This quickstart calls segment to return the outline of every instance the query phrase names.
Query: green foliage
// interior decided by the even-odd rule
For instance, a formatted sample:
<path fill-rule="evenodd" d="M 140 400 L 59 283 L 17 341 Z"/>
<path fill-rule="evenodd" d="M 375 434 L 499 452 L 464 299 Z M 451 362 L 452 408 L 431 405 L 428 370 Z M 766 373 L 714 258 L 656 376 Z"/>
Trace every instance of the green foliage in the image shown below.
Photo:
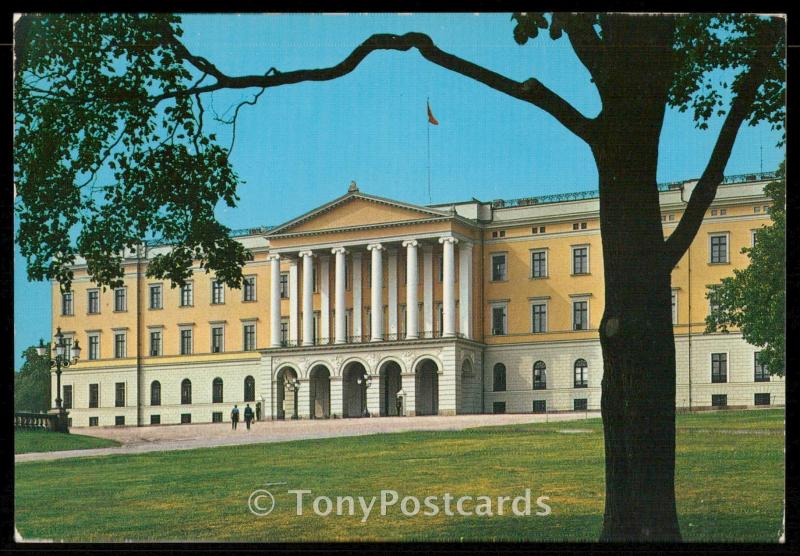
<path fill-rule="evenodd" d="M 173 37 L 182 33 L 178 16 L 163 14 L 52 14 L 23 17 L 16 27 L 15 108 L 15 177 L 20 230 L 17 239 L 26 260 L 29 280 L 56 280 L 67 290 L 73 277 L 70 267 L 79 255 L 85 258 L 91 279 L 103 286 L 121 285 L 121 256 L 151 236 L 181 247 L 176 253 L 157 256 L 147 275 L 183 284 L 194 259 L 233 288 L 241 284 L 241 267 L 249 256 L 241 244 L 228 237 L 228 229 L 217 222 L 213 211 L 219 201 L 235 207 L 238 179 L 229 162 L 228 151 L 203 130 L 201 98 L 173 94 L 191 85 L 192 74 L 184 65 Z"/>
<path fill-rule="evenodd" d="M 760 359 L 772 375 L 785 376 L 785 306 L 786 299 L 785 264 L 785 182 L 782 163 L 779 174 L 782 178 L 768 184 L 765 188 L 765 194 L 773 201 L 769 212 L 773 225 L 763 227 L 756 232 L 756 245 L 752 248 L 743 248 L 742 252 L 748 255 L 750 263 L 746 269 L 734 269 L 734 276 L 722 279 L 721 283 L 709 287 L 707 297 L 712 303 L 712 310 L 706 320 L 706 332 L 720 331 L 727 332 L 731 327 L 740 329 L 745 340 L 751 344 L 762 348 Z"/>
<path fill-rule="evenodd" d="M 20 371 L 14 373 L 14 403 L 15 411 L 40 412 L 47 411 L 50 407 L 51 374 L 48 356 L 38 356 L 35 346 L 30 346 L 23 353 L 25 360 Z M 50 347 L 48 343 L 47 348 L 49 353 Z"/>

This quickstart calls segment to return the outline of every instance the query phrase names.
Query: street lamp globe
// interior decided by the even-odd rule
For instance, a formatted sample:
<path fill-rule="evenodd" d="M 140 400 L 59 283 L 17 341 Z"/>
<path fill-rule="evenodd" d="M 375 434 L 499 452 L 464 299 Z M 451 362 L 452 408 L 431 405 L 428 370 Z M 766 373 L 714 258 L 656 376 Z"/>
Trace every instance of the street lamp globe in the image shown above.
<path fill-rule="evenodd" d="M 38 356 L 43 357 L 47 354 L 47 348 L 44 343 L 42 338 L 40 338 L 39 346 L 36 347 L 36 352 Z"/>
<path fill-rule="evenodd" d="M 73 360 L 78 360 L 81 352 L 81 349 L 78 343 L 78 339 L 77 341 L 76 339 L 71 349 L 71 356 Z"/>

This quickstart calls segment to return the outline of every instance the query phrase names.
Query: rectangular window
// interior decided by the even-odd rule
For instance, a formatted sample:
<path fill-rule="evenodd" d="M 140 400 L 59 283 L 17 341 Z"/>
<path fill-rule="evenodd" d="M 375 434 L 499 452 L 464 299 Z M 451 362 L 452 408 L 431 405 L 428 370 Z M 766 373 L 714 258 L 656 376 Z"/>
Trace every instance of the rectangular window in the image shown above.
<path fill-rule="evenodd" d="M 588 247 L 575 247 L 572 249 L 573 259 L 573 275 L 589 274 L 588 257 Z"/>
<path fill-rule="evenodd" d="M 123 312 L 127 310 L 127 301 L 126 288 L 116 288 L 114 291 L 114 311 L 119 312 Z"/>
<path fill-rule="evenodd" d="M 506 254 L 493 254 L 491 257 L 491 263 L 492 281 L 503 281 L 507 279 Z"/>
<path fill-rule="evenodd" d="M 754 405 L 770 405 L 770 393 L 754 393 Z"/>
<path fill-rule="evenodd" d="M 543 278 L 547 276 L 547 251 L 544 250 L 531 251 L 531 278 Z"/>
<path fill-rule="evenodd" d="M 115 407 L 125 407 L 125 382 L 119 382 L 115 384 Z"/>
<path fill-rule="evenodd" d="M 149 286 L 149 309 L 161 309 L 163 305 L 162 304 L 162 288 L 161 284 L 155 284 Z"/>
<path fill-rule="evenodd" d="M 125 424 L 125 417 L 123 416 L 115 416 L 115 426 L 124 426 Z"/>
<path fill-rule="evenodd" d="M 586 411 L 588 408 L 588 399 L 584 398 L 580 398 L 582 399 L 574 399 L 573 406 L 574 404 L 574 410 L 577 411 Z"/>
<path fill-rule="evenodd" d="M 673 289 L 671 295 L 672 325 L 676 325 L 678 321 L 678 317 L 677 292 L 678 291 Z"/>
<path fill-rule="evenodd" d="M 99 289 L 91 289 L 87 290 L 88 298 L 88 314 L 97 314 L 100 312 L 99 297 Z"/>
<path fill-rule="evenodd" d="M 756 352 L 754 355 L 754 382 L 770 382 L 770 375 L 767 368 L 765 364 L 761 362 L 760 352 Z"/>
<path fill-rule="evenodd" d="M 543 414 L 547 412 L 547 407 L 546 400 L 533 400 L 533 413 L 538 414 Z"/>
<path fill-rule="evenodd" d="M 73 298 L 73 291 L 67 292 L 62 292 L 62 316 L 69 316 L 74 315 Z"/>
<path fill-rule="evenodd" d="M 492 335 L 506 335 L 506 327 L 507 319 L 506 310 L 507 306 L 504 304 L 492 306 Z"/>
<path fill-rule="evenodd" d="M 244 278 L 243 283 L 243 301 L 248 302 L 256 300 L 256 276 L 249 276 Z"/>
<path fill-rule="evenodd" d="M 280 283 L 279 281 L 280 289 L 280 295 L 281 299 L 288 299 L 289 295 L 289 289 L 288 285 L 289 273 L 287 272 L 282 272 L 280 275 Z"/>
<path fill-rule="evenodd" d="M 73 404 L 73 395 L 72 385 L 63 385 L 63 409 L 71 409 Z"/>
<path fill-rule="evenodd" d="M 191 422 L 191 414 L 189 413 L 184 413 L 182 414 L 181 415 L 181 424 L 190 424 Z"/>
<path fill-rule="evenodd" d="M 98 426 L 99 421 L 97 416 L 93 417 L 89 417 L 89 425 L 90 427 L 95 426 L 95 427 Z"/>
<path fill-rule="evenodd" d="M 712 395 L 712 407 L 727 407 L 727 395 Z"/>
<path fill-rule="evenodd" d="M 115 341 L 114 346 L 114 358 L 126 358 L 126 333 L 122 332 L 114 333 Z"/>
<path fill-rule="evenodd" d="M 588 301 L 573 301 L 573 330 L 588 330 Z"/>
<path fill-rule="evenodd" d="M 192 353 L 192 329 L 181 329 L 180 332 L 180 351 L 181 355 L 187 355 Z"/>
<path fill-rule="evenodd" d="M 710 235 L 710 263 L 715 264 L 722 264 L 728 262 L 728 238 L 727 234 Z"/>
<path fill-rule="evenodd" d="M 506 411 L 506 403 L 504 402 L 493 402 L 493 413 L 496 414 L 504 414 Z"/>
<path fill-rule="evenodd" d="M 160 415 L 158 414 L 151 414 L 150 419 L 150 424 L 152 425 L 156 425 L 160 424 Z"/>
<path fill-rule="evenodd" d="M 256 324 L 244 324 L 243 327 L 243 351 L 252 351 L 256 349 Z"/>
<path fill-rule="evenodd" d="M 89 384 L 89 408 L 99 408 L 99 384 Z"/>
<path fill-rule="evenodd" d="M 180 306 L 184 307 L 193 306 L 193 284 L 190 282 L 181 287 L 181 294 Z"/>
<path fill-rule="evenodd" d="M 221 281 L 217 280 L 212 280 L 212 304 L 224 304 L 224 285 Z"/>
<path fill-rule="evenodd" d="M 287 345 L 289 340 L 289 323 L 287 319 L 282 319 L 280 325 L 280 337 L 282 345 Z"/>
<path fill-rule="evenodd" d="M 161 330 L 154 330 L 150 332 L 150 356 L 161 356 Z"/>
<path fill-rule="evenodd" d="M 100 339 L 98 334 L 93 334 L 88 336 L 88 360 L 94 360 L 99 359 L 99 353 L 100 355 L 99 346 L 99 341 Z"/>
<path fill-rule="evenodd" d="M 223 414 L 222 412 L 212 412 L 212 423 L 221 423 Z"/>
<path fill-rule="evenodd" d="M 224 328 L 220 326 L 216 326 L 211 329 L 212 344 L 211 347 L 211 353 L 218 353 L 223 352 L 224 348 Z"/>
<path fill-rule="evenodd" d="M 727 353 L 711 353 L 712 364 L 711 383 L 727 383 Z"/>
<path fill-rule="evenodd" d="M 532 333 L 543 333 L 547 331 L 547 303 L 535 303 L 531 305 L 532 313 Z"/>

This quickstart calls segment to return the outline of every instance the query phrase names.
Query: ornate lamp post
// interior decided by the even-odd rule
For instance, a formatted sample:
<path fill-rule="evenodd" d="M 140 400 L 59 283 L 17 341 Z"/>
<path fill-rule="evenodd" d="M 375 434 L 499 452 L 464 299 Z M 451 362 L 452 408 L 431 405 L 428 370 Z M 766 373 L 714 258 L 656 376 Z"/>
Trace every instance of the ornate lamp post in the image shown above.
<path fill-rule="evenodd" d="M 296 378 L 287 378 L 285 381 L 285 387 L 293 392 L 293 410 L 292 419 L 298 419 L 297 407 L 298 403 L 297 393 L 300 387 L 300 381 Z"/>
<path fill-rule="evenodd" d="M 365 372 L 363 376 L 357 379 L 357 384 L 362 385 L 363 383 L 364 401 L 364 408 L 362 416 L 365 417 L 369 417 L 370 415 L 367 405 L 367 400 L 368 398 L 367 393 L 367 389 L 371 386 L 372 380 L 371 376 Z"/>
<path fill-rule="evenodd" d="M 67 421 L 67 413 L 62 406 L 61 389 L 61 377 L 62 367 L 66 368 L 77 363 L 81 350 L 77 340 L 73 344 L 70 350 L 64 340 L 64 336 L 59 326 L 55 335 L 55 341 L 52 348 L 55 357 L 49 358 L 49 365 L 51 369 L 55 368 L 57 380 L 57 388 L 55 402 L 55 408 L 51 409 L 49 413 L 57 415 L 56 430 L 59 432 L 68 432 Z M 42 357 L 47 356 L 47 348 L 41 338 L 40 343 L 36 350 L 38 355 Z"/>

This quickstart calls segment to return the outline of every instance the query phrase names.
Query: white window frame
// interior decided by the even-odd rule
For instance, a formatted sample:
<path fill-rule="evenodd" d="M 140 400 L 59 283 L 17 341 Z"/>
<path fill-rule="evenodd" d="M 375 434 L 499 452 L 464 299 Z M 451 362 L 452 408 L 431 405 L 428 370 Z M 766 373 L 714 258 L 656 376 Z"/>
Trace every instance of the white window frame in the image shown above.
<path fill-rule="evenodd" d="M 540 279 L 549 277 L 549 257 L 547 248 L 535 248 L 529 250 L 530 255 L 530 279 Z M 544 253 L 544 273 L 540 276 L 534 276 L 534 263 L 533 259 L 534 255 L 540 253 Z"/>
<path fill-rule="evenodd" d="M 588 275 L 591 273 L 590 252 L 590 244 L 580 244 L 576 245 L 570 245 L 571 253 L 571 276 L 579 276 Z M 575 249 L 586 249 L 586 271 L 581 273 L 577 273 L 575 267 Z"/>
<path fill-rule="evenodd" d="M 61 316 L 74 316 L 74 306 L 75 296 L 73 290 L 66 292 L 61 292 Z M 68 304 L 69 312 L 65 312 L 65 308 L 67 296 L 68 296 L 69 302 Z"/>
<path fill-rule="evenodd" d="M 127 302 L 128 298 L 127 291 L 127 286 L 123 286 L 118 288 L 114 288 L 114 301 L 113 312 L 127 312 Z M 121 289 L 123 292 L 122 300 L 123 302 L 123 308 L 119 309 L 117 307 L 117 294 Z"/>
<path fill-rule="evenodd" d="M 179 330 L 178 339 L 179 344 L 178 349 L 178 354 L 183 356 L 188 355 L 194 355 L 194 341 L 193 326 L 180 325 L 178 326 Z M 188 353 L 183 353 L 182 347 L 183 343 L 183 331 L 190 331 L 190 342 L 189 349 Z"/>
<path fill-rule="evenodd" d="M 257 275 L 252 274 L 244 276 L 243 280 L 252 279 L 253 283 L 253 295 L 252 299 L 246 299 L 245 295 L 246 287 L 243 281 L 242 294 L 242 302 L 253 302 L 257 301 L 258 296 L 257 295 Z"/>
<path fill-rule="evenodd" d="M 225 353 L 225 324 L 223 323 L 215 322 L 210 324 L 210 353 Z M 222 332 L 221 337 L 221 343 L 219 351 L 214 351 L 214 328 L 220 328 Z"/>
<path fill-rule="evenodd" d="M 213 278 L 210 283 L 210 293 L 211 305 L 221 305 L 225 304 L 225 284 L 220 280 Z M 219 301 L 214 301 L 214 288 L 216 284 L 220 284 L 220 292 L 221 292 Z"/>
<path fill-rule="evenodd" d="M 490 316 L 489 320 L 490 324 L 490 336 L 504 336 L 508 335 L 508 309 L 509 303 L 506 301 L 498 302 L 489 302 L 490 310 Z M 503 308 L 503 313 L 502 334 L 495 334 L 494 321 L 494 308 Z"/>
<path fill-rule="evenodd" d="M 254 351 L 257 349 L 257 320 L 248 320 L 246 321 L 242 321 L 242 347 L 243 351 Z M 246 326 L 253 326 L 253 342 L 252 349 L 250 350 L 247 349 L 246 338 Z"/>
<path fill-rule="evenodd" d="M 148 329 L 148 352 L 147 350 L 148 357 L 153 357 L 162 356 L 164 348 L 164 326 L 149 326 Z M 159 339 L 159 347 L 157 355 L 153 355 L 152 332 L 157 332 L 160 334 Z"/>
<path fill-rule="evenodd" d="M 86 290 L 87 296 L 87 314 L 101 314 L 101 305 L 100 288 L 90 288 Z M 97 311 L 91 312 L 91 293 L 96 291 L 97 295 Z"/>
<path fill-rule="evenodd" d="M 529 310 L 531 321 L 530 330 L 532 334 L 538 334 L 547 333 L 549 329 L 549 299 L 545 298 L 534 298 L 529 300 Z M 543 330 L 538 332 L 534 331 L 534 314 L 533 312 L 534 306 L 543 305 L 544 307 L 544 323 Z"/>
<path fill-rule="evenodd" d="M 187 280 L 184 287 L 179 287 L 179 307 L 194 307 L 194 280 Z M 185 286 L 189 286 L 189 304 L 183 304 L 183 290 Z"/>
<path fill-rule="evenodd" d="M 587 297 L 580 297 L 571 299 L 571 309 L 572 331 L 586 331 L 591 329 L 590 308 L 590 299 Z M 576 329 L 575 326 L 575 303 L 580 302 L 586 302 L 586 328 Z"/>
<path fill-rule="evenodd" d="M 152 283 L 148 285 L 148 298 L 147 302 L 148 304 L 148 309 L 153 310 L 163 309 L 164 299 L 164 291 L 162 283 Z M 159 303 L 157 307 L 152 306 L 152 290 L 157 287 L 159 291 Z"/>
<path fill-rule="evenodd" d="M 721 265 L 730 264 L 730 232 L 726 231 L 721 232 L 711 232 L 707 235 L 709 236 L 708 243 L 708 264 Z M 717 262 L 712 261 L 712 238 L 716 237 L 725 237 L 726 240 L 725 245 L 725 261 Z"/>
<path fill-rule="evenodd" d="M 490 253 L 490 257 L 489 274 L 490 272 L 489 281 L 492 282 L 504 282 L 508 281 L 509 268 L 508 267 L 508 251 L 502 251 L 500 252 L 494 252 Z M 504 257 L 504 270 L 503 277 L 498 279 L 494 279 L 494 259 L 499 256 Z"/>
<path fill-rule="evenodd" d="M 725 351 L 716 351 L 709 354 L 709 376 L 711 384 L 726 384 L 731 383 L 731 372 L 730 357 L 729 352 Z M 725 360 L 726 366 L 725 381 L 723 382 L 713 382 L 713 355 L 717 355 L 719 354 L 725 354 Z"/>
<path fill-rule="evenodd" d="M 123 359 L 127 357 L 127 330 L 116 329 L 112 329 L 114 338 L 113 339 L 113 357 L 116 359 Z M 118 355 L 117 350 L 117 336 L 122 334 L 123 338 L 123 345 L 122 356 Z"/>
<path fill-rule="evenodd" d="M 97 360 L 101 359 L 101 347 L 100 332 L 92 332 L 87 334 L 87 360 Z M 91 338 L 97 338 L 97 351 L 95 359 L 91 357 Z"/>

